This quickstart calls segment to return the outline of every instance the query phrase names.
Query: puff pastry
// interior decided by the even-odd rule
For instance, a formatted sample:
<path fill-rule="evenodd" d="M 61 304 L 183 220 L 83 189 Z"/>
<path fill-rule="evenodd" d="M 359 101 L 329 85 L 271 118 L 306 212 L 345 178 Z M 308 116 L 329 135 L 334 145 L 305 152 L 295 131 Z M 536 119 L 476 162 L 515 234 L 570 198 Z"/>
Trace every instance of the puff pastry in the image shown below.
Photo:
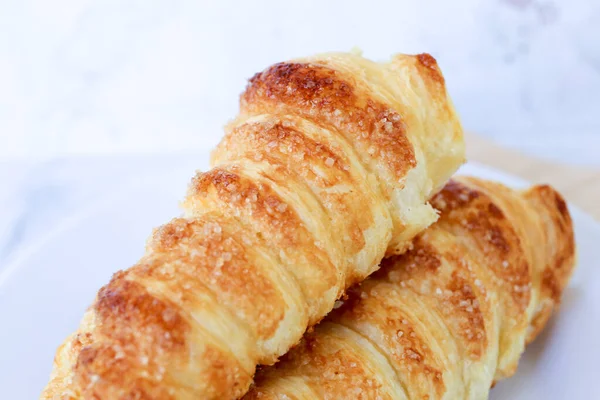
<path fill-rule="evenodd" d="M 438 217 L 426 200 L 439 189 L 464 160 L 464 146 L 461 126 L 448 97 L 441 73 L 434 59 L 425 53 L 417 56 L 398 55 L 389 62 L 376 64 L 356 54 L 329 54 L 278 64 L 254 76 L 241 96 L 239 116 L 226 128 L 226 135 L 212 156 L 212 170 L 195 176 L 183 203 L 184 215 L 155 230 L 145 254 L 135 266 L 117 273 L 100 291 L 76 332 L 58 349 L 50 382 L 41 397 L 47 399 L 234 399 L 244 394 L 250 385 L 257 364 L 272 364 L 301 338 L 303 333 L 327 314 L 347 288 L 376 270 L 384 255 L 404 252 L 414 237 Z"/>
<path fill-rule="evenodd" d="M 514 191 L 499 184 L 472 178 L 460 178 L 450 182 L 431 202 L 442 212 L 439 221 L 415 239 L 414 248 L 404 255 L 385 259 L 381 269 L 355 289 L 350 289 L 348 298 L 278 364 L 257 373 L 256 384 L 244 399 L 396 399 L 486 399 L 493 382 L 515 374 L 519 358 L 525 347 L 542 329 L 558 303 L 574 267 L 574 239 L 572 223 L 565 203 L 559 194 L 548 186 L 535 186 L 524 192 Z"/>

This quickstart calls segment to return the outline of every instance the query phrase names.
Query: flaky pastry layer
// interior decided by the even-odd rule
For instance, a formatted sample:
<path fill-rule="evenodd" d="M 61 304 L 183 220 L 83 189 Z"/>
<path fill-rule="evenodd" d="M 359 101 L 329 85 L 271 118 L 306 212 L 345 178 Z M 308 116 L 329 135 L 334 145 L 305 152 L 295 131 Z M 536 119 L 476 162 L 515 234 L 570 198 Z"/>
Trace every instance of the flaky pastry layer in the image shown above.
<path fill-rule="evenodd" d="M 464 147 L 461 127 L 446 92 L 443 78 L 434 59 L 425 53 L 417 56 L 398 55 L 386 63 L 374 63 L 354 54 L 329 54 L 277 64 L 253 76 L 241 98 L 239 116 L 227 126 L 225 138 L 212 154 L 212 170 L 195 175 L 183 204 L 185 214 L 156 229 L 141 260 L 131 268 L 117 273 L 99 292 L 77 331 L 57 351 L 53 373 L 41 399 L 234 399 L 244 394 L 250 385 L 257 364 L 271 364 L 300 340 L 303 333 L 327 314 L 347 288 L 375 271 L 385 254 L 402 254 L 410 245 L 411 239 L 438 218 L 427 201 L 464 160 Z"/>
<path fill-rule="evenodd" d="M 557 305 L 574 268 L 575 248 L 572 222 L 563 198 L 549 186 L 535 186 L 525 191 L 516 191 L 495 183 L 474 178 L 461 177 L 449 182 L 431 203 L 442 212 L 439 221 L 415 239 L 414 248 L 404 255 L 384 259 L 380 270 L 349 293 L 348 299 L 275 366 L 265 368 L 258 373 L 255 385 L 244 399 L 312 399 L 370 399 L 384 400 L 415 399 L 475 400 L 486 399 L 493 383 L 515 373 L 519 359 L 526 345 L 541 331 Z"/>

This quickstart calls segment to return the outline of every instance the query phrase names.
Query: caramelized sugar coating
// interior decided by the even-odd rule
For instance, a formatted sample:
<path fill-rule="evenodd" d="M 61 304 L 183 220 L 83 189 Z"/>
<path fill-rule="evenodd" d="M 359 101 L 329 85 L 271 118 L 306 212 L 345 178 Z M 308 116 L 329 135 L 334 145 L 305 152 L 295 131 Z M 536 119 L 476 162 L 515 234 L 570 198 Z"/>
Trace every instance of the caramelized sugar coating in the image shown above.
<path fill-rule="evenodd" d="M 563 198 L 549 186 L 535 186 L 523 192 L 513 190 L 496 183 L 473 178 L 460 177 L 450 182 L 431 202 L 441 213 L 439 221 L 417 237 L 412 250 L 405 254 L 384 259 L 381 269 L 360 285 L 350 290 L 347 300 L 275 366 L 261 370 L 257 376 L 255 385 L 244 399 L 447 399 L 486 399 L 493 383 L 514 374 L 525 345 L 535 338 L 559 303 L 561 295 L 573 270 L 575 252 L 572 222 Z"/>
<path fill-rule="evenodd" d="M 460 165 L 464 156 L 462 130 L 448 97 L 437 65 L 431 56 L 397 56 L 382 65 L 351 54 L 328 54 L 276 65 L 253 77 L 241 97 L 240 115 L 227 126 L 226 135 L 211 157 L 213 169 L 196 175 L 183 202 L 184 214 L 157 229 L 149 241 L 145 255 L 135 266 L 116 275 L 99 293 L 76 334 L 67 339 L 58 351 L 50 383 L 42 395 L 42 399 L 233 399 L 242 396 L 249 387 L 257 364 L 271 364 L 298 342 L 306 329 L 321 320 L 348 287 L 375 271 L 384 255 L 401 253 L 409 247 L 411 239 L 437 219 L 437 214 L 427 201 Z"/>

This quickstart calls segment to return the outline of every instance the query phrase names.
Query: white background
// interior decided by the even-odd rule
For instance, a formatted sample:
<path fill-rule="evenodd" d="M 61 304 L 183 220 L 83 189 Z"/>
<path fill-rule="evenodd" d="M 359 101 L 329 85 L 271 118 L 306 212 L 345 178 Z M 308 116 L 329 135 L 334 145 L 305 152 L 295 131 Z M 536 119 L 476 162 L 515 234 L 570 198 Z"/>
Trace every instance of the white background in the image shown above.
<path fill-rule="evenodd" d="M 182 198 L 185 179 L 169 189 L 158 189 L 146 196 L 148 203 L 136 203 L 127 196 L 142 177 L 152 183 L 177 168 L 192 176 L 194 168 L 205 168 L 207 151 L 220 139 L 223 124 L 236 113 L 238 96 L 250 76 L 274 62 L 324 51 L 362 48 L 368 57 L 384 59 L 396 52 L 429 52 L 437 58 L 446 76 L 448 87 L 466 128 L 531 153 L 568 162 L 600 165 L 600 2 L 596 0 L 493 0 L 307 1 L 95 0 L 0 0 L 0 283 L 12 273 L 27 271 L 16 261 L 55 237 L 61 253 L 76 260 L 65 265 L 41 253 L 29 263 L 31 277 L 41 282 L 47 277 L 55 284 L 42 283 L 40 288 L 76 287 L 89 294 L 98 286 L 88 275 L 100 273 L 88 259 L 102 265 L 106 274 L 127 264 L 101 263 L 99 256 L 114 256 L 120 245 L 98 248 L 98 244 L 123 237 L 122 249 L 142 251 L 142 228 L 164 221 L 156 198 Z M 45 340 L 54 343 L 67 332 L 53 332 L 55 337 L 40 334 L 45 318 L 33 318 L 26 305 L 40 313 L 40 305 L 52 308 L 40 290 L 27 297 L 27 305 L 8 300 L 0 305 L 23 318 L 17 329 L 0 329 L 0 334 L 18 335 L 37 322 L 28 346 L 14 347 L 23 368 L 0 374 L 13 383 L 32 382 L 31 374 L 43 374 L 32 391 L 38 391 L 48 372 L 29 367 L 27 354 L 40 354 Z M 74 240 L 57 235 L 97 208 L 113 200 L 133 202 L 132 209 L 120 206 L 98 220 L 106 224 L 104 231 L 90 226 Z M 569 388 L 584 390 L 579 369 L 569 368 L 570 374 L 535 387 L 560 398 Z M 594 237 L 581 234 L 578 241 L 585 250 L 580 260 L 592 260 Z M 568 356 L 596 356 L 584 350 L 585 340 L 569 343 Z M 550 356 L 536 363 L 552 368 L 570 364 Z M 594 322 L 594 308 L 579 307 L 583 321 Z M 593 334 L 587 327 L 576 323 L 559 326 Z M 139 231 L 136 247 L 128 242 L 131 230 Z M 76 271 L 79 275 L 56 273 L 59 269 Z M 583 294 L 597 298 L 598 291 L 591 290 Z M 35 289 L 28 277 L 24 288 Z M 598 282 L 588 276 L 582 282 Z M 49 361 L 37 364 L 49 369 Z"/>
<path fill-rule="evenodd" d="M 68 219 L 107 196 L 118 196 L 121 188 L 149 173 L 161 173 L 186 160 L 201 169 L 200 162 L 222 135 L 222 126 L 236 114 L 238 97 L 249 77 L 274 62 L 325 51 L 362 48 L 368 58 L 385 59 L 395 52 L 417 53 L 427 51 L 437 57 L 446 77 L 448 86 L 466 128 L 530 153 L 567 162 L 600 165 L 600 4 L 597 0 L 456 0 L 344 1 L 212 0 L 0 0 L 0 274 L 19 251 L 33 246 Z"/>
<path fill-rule="evenodd" d="M 213 146 L 220 138 L 223 124 L 236 113 L 238 96 L 249 76 L 274 62 L 323 51 L 362 48 L 367 56 L 382 60 L 395 52 L 430 52 L 438 59 L 466 128 L 537 154 L 578 162 L 599 162 L 600 135 L 600 3 L 595 0 L 553 1 L 549 0 L 305 1 L 256 0 L 252 1 L 101 0 L 0 0 L 0 159 L 47 158 L 66 154 L 196 152 Z"/>

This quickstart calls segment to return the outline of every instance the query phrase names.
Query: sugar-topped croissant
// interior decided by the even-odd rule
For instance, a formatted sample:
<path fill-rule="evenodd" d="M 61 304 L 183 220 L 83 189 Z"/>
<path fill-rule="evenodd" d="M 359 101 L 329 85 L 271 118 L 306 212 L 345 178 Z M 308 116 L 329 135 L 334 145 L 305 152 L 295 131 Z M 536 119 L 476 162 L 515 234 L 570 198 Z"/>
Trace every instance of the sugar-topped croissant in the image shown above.
<path fill-rule="evenodd" d="M 472 178 L 460 178 L 450 182 L 431 202 L 442 211 L 439 221 L 415 239 L 414 248 L 406 254 L 385 259 L 381 269 L 355 289 L 350 289 L 347 300 L 276 365 L 265 368 L 257 374 L 256 384 L 244 399 L 341 399 L 381 400 L 422 399 L 469 400 L 486 399 L 493 383 L 513 374 L 526 344 L 536 337 L 557 305 L 574 267 L 574 239 L 572 223 L 565 203 L 559 194 L 548 186 L 536 186 L 524 192 L 512 190 L 499 184 Z"/>
<path fill-rule="evenodd" d="M 399 55 L 386 63 L 375 63 L 354 54 L 328 54 L 275 65 L 253 77 L 242 95 L 240 115 L 227 127 L 227 134 L 212 156 L 213 169 L 194 177 L 183 205 L 185 214 L 156 229 L 145 254 L 135 266 L 117 273 L 99 292 L 76 333 L 69 337 L 57 352 L 50 382 L 41 397 L 45 399 L 234 399 L 248 390 L 257 364 L 271 364 L 300 340 L 304 332 L 327 314 L 347 288 L 376 270 L 384 255 L 405 252 L 412 238 L 437 219 L 436 212 L 427 202 L 464 160 L 462 129 L 447 95 L 443 78 L 433 57 Z"/>

